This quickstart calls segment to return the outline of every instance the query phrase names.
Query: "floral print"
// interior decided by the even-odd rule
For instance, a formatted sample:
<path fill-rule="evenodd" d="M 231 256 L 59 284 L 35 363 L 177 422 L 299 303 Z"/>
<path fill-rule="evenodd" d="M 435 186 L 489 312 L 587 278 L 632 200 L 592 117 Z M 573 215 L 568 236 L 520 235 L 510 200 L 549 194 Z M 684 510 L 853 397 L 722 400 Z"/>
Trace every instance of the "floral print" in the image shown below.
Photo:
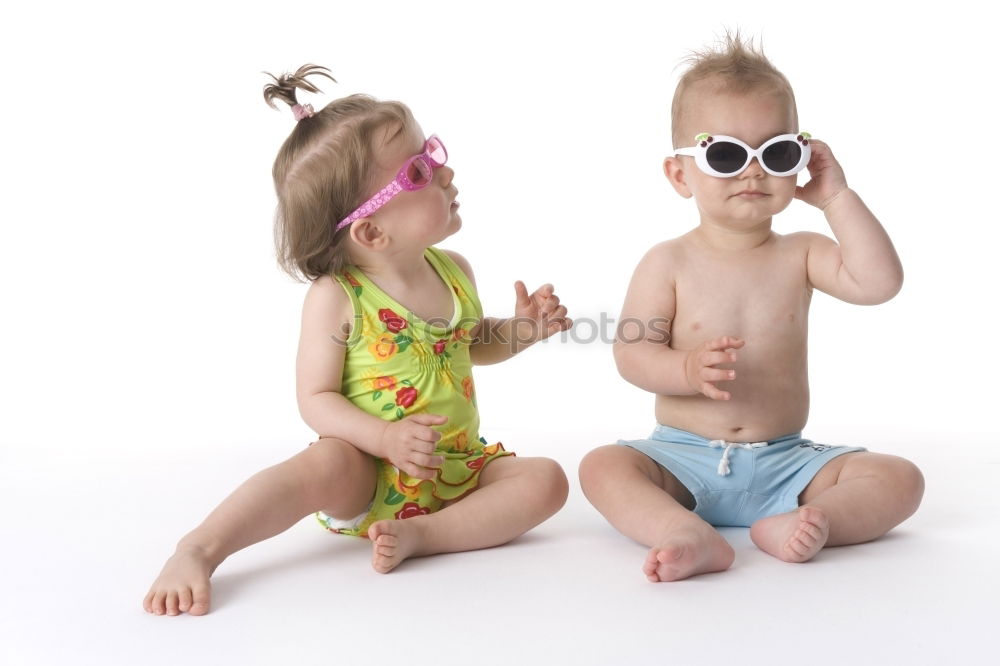
<path fill-rule="evenodd" d="M 418 394 L 418 389 L 411 387 L 406 387 L 399 390 L 396 394 L 396 404 L 405 408 L 408 408 L 412 406 L 416 399 Z"/>
<path fill-rule="evenodd" d="M 369 351 L 376 361 L 381 362 L 389 360 L 395 356 L 399 348 L 394 336 L 387 334 L 379 334 L 375 341 L 368 347 Z"/>
<path fill-rule="evenodd" d="M 379 309 L 379 319 L 386 324 L 386 328 L 393 333 L 398 333 L 402 330 L 408 327 L 408 322 L 393 311 L 392 309 Z"/>
<path fill-rule="evenodd" d="M 426 507 L 422 507 L 418 504 L 413 502 L 409 502 L 404 504 L 403 508 L 394 515 L 397 520 L 401 520 L 421 515 L 425 515 L 430 513 L 430 509 Z"/>
<path fill-rule="evenodd" d="M 396 387 L 397 381 L 395 377 L 389 376 L 378 376 L 371 380 L 371 386 L 374 391 L 391 391 Z"/>
<path fill-rule="evenodd" d="M 471 332 L 483 315 L 475 291 L 459 267 L 445 253 L 430 247 L 424 255 L 457 297 L 453 321 L 462 321 L 465 327 L 445 328 L 421 320 L 385 293 L 353 266 L 335 277 L 352 298 L 360 330 L 345 354 L 341 394 L 366 413 L 392 422 L 417 413 L 446 414 L 448 422 L 434 429 L 442 434 L 435 446 L 435 454 L 444 457 L 444 463 L 431 480 L 414 478 L 393 466 L 389 460 L 375 459 L 378 481 L 373 507 L 365 517 L 346 526 L 329 517 L 320 519 L 327 528 L 338 533 L 366 536 L 368 527 L 377 520 L 407 518 L 437 511 L 443 502 L 460 498 L 476 488 L 481 471 L 492 459 L 512 455 L 499 444 L 489 445 L 480 436 L 470 353 Z"/>

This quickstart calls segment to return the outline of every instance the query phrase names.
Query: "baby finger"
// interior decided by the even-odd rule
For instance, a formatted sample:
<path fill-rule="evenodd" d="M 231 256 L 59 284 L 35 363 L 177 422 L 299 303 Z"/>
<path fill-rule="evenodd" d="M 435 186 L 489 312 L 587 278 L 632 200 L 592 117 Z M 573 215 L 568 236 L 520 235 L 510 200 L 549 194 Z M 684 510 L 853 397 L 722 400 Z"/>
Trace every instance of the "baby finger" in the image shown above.
<path fill-rule="evenodd" d="M 702 393 L 714 400 L 727 400 L 731 397 L 729 393 L 718 389 L 712 384 L 705 381 L 702 385 Z"/>
<path fill-rule="evenodd" d="M 433 471 L 419 466 L 411 462 L 406 462 L 403 466 L 402 470 L 412 477 L 426 480 L 433 479 L 435 475 Z"/>
<path fill-rule="evenodd" d="M 736 375 L 735 370 L 728 369 L 704 368 L 700 374 L 702 379 L 707 382 L 728 381 L 734 380 Z"/>
<path fill-rule="evenodd" d="M 431 455 L 420 453 L 414 453 L 411 457 L 411 462 L 423 468 L 436 469 L 440 468 L 443 465 L 444 457 L 439 455 Z"/>
<path fill-rule="evenodd" d="M 442 437 L 441 433 L 429 427 L 423 426 L 414 432 L 414 437 L 421 442 L 431 444 L 429 449 L 422 443 L 417 449 L 427 452 L 433 451 L 433 443 L 435 443 Z"/>
<path fill-rule="evenodd" d="M 720 364 L 734 362 L 736 359 L 736 352 L 708 351 L 702 354 L 701 357 L 702 364 L 707 367 L 711 366 L 715 366 Z"/>
<path fill-rule="evenodd" d="M 549 313 L 548 318 L 553 320 L 565 318 L 568 312 L 565 306 L 559 306 Z"/>

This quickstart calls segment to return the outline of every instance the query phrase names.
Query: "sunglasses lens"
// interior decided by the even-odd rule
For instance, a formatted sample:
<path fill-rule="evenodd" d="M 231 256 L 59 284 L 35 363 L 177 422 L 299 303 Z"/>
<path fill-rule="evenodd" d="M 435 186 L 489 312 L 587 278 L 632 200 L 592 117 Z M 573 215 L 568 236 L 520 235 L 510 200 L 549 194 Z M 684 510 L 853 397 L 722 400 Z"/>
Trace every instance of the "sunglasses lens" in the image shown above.
<path fill-rule="evenodd" d="M 802 151 L 800 146 L 796 141 L 787 140 L 777 142 L 769 146 L 764 150 L 762 155 L 764 164 L 773 171 L 779 173 L 784 173 L 790 171 L 796 167 L 801 159 Z"/>
<path fill-rule="evenodd" d="M 717 141 L 708 146 L 705 156 L 707 163 L 718 172 L 726 174 L 737 172 L 746 164 L 747 158 L 747 153 L 745 149 L 738 145 L 727 141 Z"/>
<path fill-rule="evenodd" d="M 436 136 L 430 138 L 427 143 L 427 152 L 430 158 L 438 165 L 442 165 L 446 163 L 447 159 L 447 153 L 442 142 Z"/>
<path fill-rule="evenodd" d="M 423 159 L 415 158 L 408 163 L 406 173 L 406 177 L 415 188 L 420 188 L 425 186 L 430 182 L 432 175 L 431 169 Z"/>

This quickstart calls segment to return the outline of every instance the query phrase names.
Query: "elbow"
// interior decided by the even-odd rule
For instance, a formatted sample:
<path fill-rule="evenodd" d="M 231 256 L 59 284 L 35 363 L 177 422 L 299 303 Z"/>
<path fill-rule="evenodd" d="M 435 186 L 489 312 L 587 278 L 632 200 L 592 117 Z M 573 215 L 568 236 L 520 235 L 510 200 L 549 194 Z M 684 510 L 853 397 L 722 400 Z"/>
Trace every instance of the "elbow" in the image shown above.
<path fill-rule="evenodd" d="M 904 280 L 902 269 L 900 268 L 897 274 L 889 284 L 884 295 L 885 297 L 883 302 L 890 300 L 896 296 L 901 291 Z"/>
<path fill-rule="evenodd" d="M 901 291 L 903 284 L 903 274 L 901 269 L 894 274 L 888 277 L 879 284 L 877 288 L 871 290 L 864 302 L 867 305 L 878 305 L 887 302 L 893 298 Z"/>
<path fill-rule="evenodd" d="M 630 356 L 628 348 L 628 344 L 618 340 L 613 345 L 613 354 L 617 370 L 620 376 L 631 382 L 630 376 L 631 372 L 629 371 L 630 363 L 629 365 Z"/>
<path fill-rule="evenodd" d="M 300 417 L 307 423 L 309 423 L 309 415 L 311 411 L 311 405 L 312 399 L 316 394 L 309 394 L 302 392 L 297 392 L 296 399 L 298 409 Z"/>

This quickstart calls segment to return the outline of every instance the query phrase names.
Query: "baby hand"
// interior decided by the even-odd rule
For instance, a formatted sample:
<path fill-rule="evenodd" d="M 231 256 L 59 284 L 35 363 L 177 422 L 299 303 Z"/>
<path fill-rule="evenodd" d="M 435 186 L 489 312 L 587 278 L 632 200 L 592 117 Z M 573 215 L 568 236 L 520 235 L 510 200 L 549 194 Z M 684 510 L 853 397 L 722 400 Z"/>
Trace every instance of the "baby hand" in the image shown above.
<path fill-rule="evenodd" d="M 440 468 L 444 461 L 444 456 L 432 455 L 435 449 L 435 443 L 441 438 L 441 434 L 429 426 L 444 424 L 448 420 L 448 416 L 423 413 L 411 415 L 399 421 L 390 422 L 383 432 L 380 446 L 384 457 L 400 470 L 415 478 L 424 479 L 433 479 L 435 475 L 434 469 Z"/>
<path fill-rule="evenodd" d="M 810 144 L 812 151 L 808 167 L 810 178 L 806 185 L 797 187 L 795 197 L 817 207 L 823 209 L 843 191 L 847 189 L 846 177 L 843 170 L 833 155 L 831 150 L 826 143 L 810 138 Z"/>
<path fill-rule="evenodd" d="M 735 350 L 744 346 L 745 341 L 739 338 L 728 336 L 724 336 L 703 343 L 698 347 L 688 352 L 685 362 L 686 377 L 691 388 L 697 393 L 701 393 L 714 400 L 728 400 L 732 397 L 728 392 L 718 389 L 713 382 L 733 380 L 736 375 L 735 370 L 714 368 L 718 364 L 735 362 L 737 358 Z"/>
<path fill-rule="evenodd" d="M 517 281 L 515 285 L 516 298 L 515 317 L 517 324 L 517 341 L 533 342 L 545 339 L 558 332 L 568 330 L 572 325 L 572 320 L 566 317 L 567 307 L 560 305 L 560 298 L 554 294 L 554 287 L 550 284 L 543 285 L 529 296 L 523 282 Z"/>

